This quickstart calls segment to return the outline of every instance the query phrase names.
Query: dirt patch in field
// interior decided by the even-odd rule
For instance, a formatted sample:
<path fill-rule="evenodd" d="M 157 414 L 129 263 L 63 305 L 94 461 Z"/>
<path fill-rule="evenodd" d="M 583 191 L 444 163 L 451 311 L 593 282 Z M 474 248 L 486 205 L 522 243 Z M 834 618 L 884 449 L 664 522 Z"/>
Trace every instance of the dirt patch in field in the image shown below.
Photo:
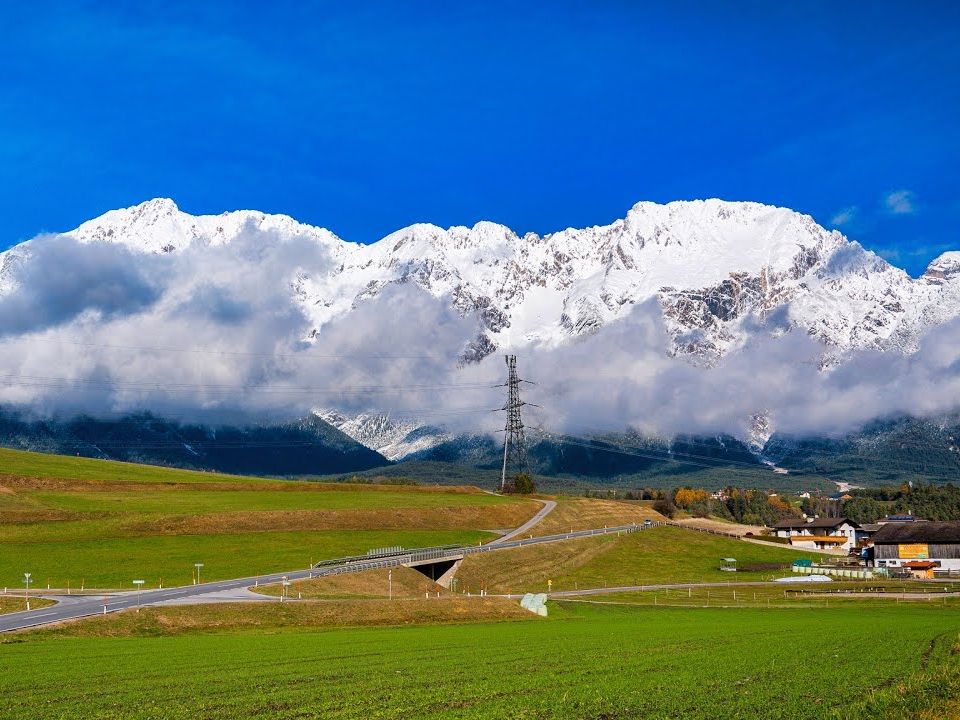
<path fill-rule="evenodd" d="M 536 619 L 534 615 L 520 608 L 518 602 L 499 598 L 449 596 L 427 599 L 298 601 L 259 603 L 243 603 L 144 608 L 138 613 L 134 610 L 70 622 L 53 627 L 4 635 L 0 643 L 22 641 L 25 636 L 103 636 L 110 637 L 176 635 L 190 633 L 206 633 L 288 629 L 299 631 L 312 628 L 407 625 Z"/>
<path fill-rule="evenodd" d="M 601 528 L 607 526 L 615 526 L 642 522 L 647 519 L 661 521 L 666 519 L 647 505 L 634 501 L 624 501 L 587 498 L 569 498 L 557 497 L 558 506 L 530 531 L 533 536 L 541 536 L 579 530 Z"/>
<path fill-rule="evenodd" d="M 391 581 L 389 569 L 378 569 L 355 573 L 351 573 L 294 582 L 288 587 L 287 595 L 294 597 L 300 596 L 304 599 L 369 599 L 389 596 Z M 425 592 L 434 597 L 439 592 L 442 598 L 448 594 L 445 589 L 414 569 L 401 566 L 392 569 L 392 589 L 394 598 L 412 598 L 425 599 Z M 281 585 L 264 585 L 255 590 L 262 594 L 279 597 Z"/>
<path fill-rule="evenodd" d="M 485 529 L 500 527 L 516 527 L 531 517 L 536 511 L 532 504 L 524 502 L 504 505 L 421 508 L 402 508 L 272 511 L 239 511 L 183 516 L 171 516 L 131 521 L 123 525 L 124 533 L 133 536 L 226 534 L 265 531 L 356 529 L 427 529 L 436 530 L 470 528 Z"/>

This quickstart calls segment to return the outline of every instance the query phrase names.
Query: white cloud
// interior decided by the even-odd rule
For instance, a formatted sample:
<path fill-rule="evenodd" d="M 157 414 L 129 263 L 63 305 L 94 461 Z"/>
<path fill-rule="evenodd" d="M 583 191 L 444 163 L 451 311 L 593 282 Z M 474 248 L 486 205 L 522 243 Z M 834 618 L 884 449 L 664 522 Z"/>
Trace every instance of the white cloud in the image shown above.
<path fill-rule="evenodd" d="M 856 206 L 849 206 L 838 211 L 830 220 L 830 224 L 837 227 L 843 227 L 848 225 L 855 220 L 859 213 L 859 208 Z"/>
<path fill-rule="evenodd" d="M 0 378 L 0 404 L 29 408 L 38 415 L 107 414 L 148 410 L 173 418 L 206 418 L 240 412 L 263 419 L 296 418 L 317 407 L 416 414 L 429 422 L 445 421 L 460 431 L 493 430 L 499 419 L 493 412 L 476 412 L 502 403 L 499 391 L 488 387 L 503 380 L 503 353 L 494 353 L 478 364 L 459 367 L 458 358 L 481 328 L 475 317 L 460 318 L 446 299 L 436 298 L 412 284 L 393 286 L 322 328 L 315 344 L 301 341 L 312 326 L 290 287 L 298 272 L 318 277 L 329 271 L 330 259 L 312 242 L 249 230 L 226 246 L 199 246 L 171 255 L 140 255 L 107 246 L 83 246 L 67 238 L 44 239 L 62 262 L 55 262 L 39 247 L 19 273 L 20 287 L 0 300 Z M 956 411 L 960 405 L 959 320 L 931 331 L 914 355 L 865 351 L 851 354 L 844 364 L 822 373 L 818 361 L 828 349 L 803 332 L 784 332 L 777 313 L 747 326 L 750 342 L 711 368 L 695 367 L 667 353 L 670 342 L 658 304 L 653 300 L 594 334 L 555 348 L 520 348 L 523 374 L 538 382 L 529 399 L 543 407 L 532 410 L 531 424 L 562 432 L 620 431 L 629 426 L 654 434 L 731 432 L 742 437 L 755 411 L 767 410 L 779 431 L 841 433 L 877 417 L 902 413 L 926 415 Z M 196 348 L 215 349 L 215 354 L 193 352 Z"/>
<path fill-rule="evenodd" d="M 887 212 L 897 215 L 901 215 L 912 214 L 916 212 L 916 206 L 915 195 L 911 190 L 901 189 L 902 190 L 891 191 L 884 195 L 883 202 Z"/>

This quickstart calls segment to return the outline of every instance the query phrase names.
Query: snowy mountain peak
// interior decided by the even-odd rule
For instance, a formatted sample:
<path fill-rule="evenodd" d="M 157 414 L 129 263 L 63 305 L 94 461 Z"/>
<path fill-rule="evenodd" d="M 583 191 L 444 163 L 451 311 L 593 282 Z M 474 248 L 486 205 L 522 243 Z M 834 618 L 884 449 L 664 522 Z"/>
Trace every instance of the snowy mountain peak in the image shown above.
<path fill-rule="evenodd" d="M 77 229 L 64 233 L 82 242 L 100 241 L 122 244 L 135 251 L 157 253 L 176 252 L 196 242 L 214 246 L 228 243 L 246 229 L 277 233 L 284 236 L 307 236 L 326 246 L 340 248 L 344 243 L 328 230 L 300 223 L 285 215 L 270 215 L 257 211 L 241 210 L 212 215 L 194 216 L 181 211 L 172 199 L 158 198 L 128 208 L 110 211 L 95 219 L 81 224 Z"/>
<path fill-rule="evenodd" d="M 411 421 L 395 420 L 384 414 L 362 414 L 347 416 L 336 410 L 328 409 L 316 409 L 314 414 L 361 444 L 378 452 L 389 460 L 398 460 L 410 457 L 436 446 L 449 439 L 449 435 L 442 430 Z"/>
<path fill-rule="evenodd" d="M 940 282 L 947 280 L 953 281 L 960 280 L 960 251 L 950 251 L 942 254 L 930 263 L 922 277 L 930 281 Z"/>

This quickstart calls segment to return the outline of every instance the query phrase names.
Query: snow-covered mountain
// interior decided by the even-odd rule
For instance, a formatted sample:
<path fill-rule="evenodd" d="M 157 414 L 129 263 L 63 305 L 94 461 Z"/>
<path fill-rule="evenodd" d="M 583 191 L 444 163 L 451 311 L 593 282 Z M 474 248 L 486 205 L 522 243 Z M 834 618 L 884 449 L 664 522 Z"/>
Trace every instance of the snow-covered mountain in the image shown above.
<path fill-rule="evenodd" d="M 474 358 L 504 346 L 555 345 L 621 318 L 636 304 L 655 299 L 663 309 L 676 353 L 708 364 L 744 342 L 743 323 L 772 318 L 774 328 L 799 327 L 836 348 L 839 353 L 859 347 L 911 352 L 923 330 L 960 314 L 960 251 L 941 255 L 918 280 L 835 231 L 824 230 L 810 217 L 790 210 L 755 203 L 714 200 L 673 202 L 665 205 L 641 202 L 612 224 L 522 237 L 507 227 L 489 222 L 445 229 L 424 223 L 405 227 L 370 245 L 347 242 L 325 229 L 302 224 L 287 216 L 240 210 L 213 216 L 193 216 L 179 210 L 172 200 L 160 199 L 106 214 L 66 233 L 82 242 L 102 241 L 121 244 L 140 253 L 174 253 L 192 245 L 223 245 L 249 229 L 305 238 L 322 246 L 332 263 L 320 270 L 301 269 L 289 282 L 313 323 L 313 334 L 392 284 L 414 283 L 464 313 L 478 313 L 485 329 L 473 346 Z M 16 268 L 42 238 L 19 245 L 0 256 L 0 295 L 14 288 Z"/>
<path fill-rule="evenodd" d="M 393 419 L 383 414 L 369 414 L 365 413 L 349 416 L 333 409 L 315 410 L 317 416 L 359 443 L 378 452 L 389 460 L 399 460 L 411 457 L 429 450 L 450 439 L 450 435 L 441 429 L 423 425 L 414 421 Z"/>
<path fill-rule="evenodd" d="M 119 244 L 135 254 L 164 255 L 227 247 L 243 234 L 258 233 L 252 246 L 296 240 L 300 247 L 316 247 L 320 252 L 278 274 L 276 267 L 256 280 L 287 291 L 309 320 L 303 338 L 322 338 L 326 324 L 347 316 L 391 286 L 414 284 L 463 314 L 478 316 L 483 330 L 478 337 L 463 337 L 464 363 L 478 360 L 500 348 L 557 347 L 625 317 L 637 304 L 659 303 L 672 341 L 669 351 L 698 365 L 711 364 L 747 343 L 758 326 L 775 335 L 797 328 L 835 348 L 829 363 L 841 363 L 845 353 L 862 348 L 913 353 L 925 330 L 960 316 L 960 252 L 945 252 L 917 279 L 835 231 L 827 231 L 807 215 L 763 204 L 715 200 L 674 202 L 664 205 L 640 202 L 612 224 L 539 235 L 521 234 L 491 221 L 445 229 L 430 224 L 412 224 L 368 246 L 346 241 L 325 229 L 303 224 L 287 216 L 245 210 L 197 217 L 183 212 L 169 199 L 157 199 L 129 208 L 112 211 L 63 234 L 79 242 Z M 413 456 L 449 441 L 443 430 L 373 413 L 349 416 L 325 409 L 317 414 L 356 440 L 392 459 Z M 47 238 L 42 235 L 0 254 L 0 298 L 17 290 L 25 263 Z M 759 449 L 775 429 L 759 409 L 748 440 Z"/>

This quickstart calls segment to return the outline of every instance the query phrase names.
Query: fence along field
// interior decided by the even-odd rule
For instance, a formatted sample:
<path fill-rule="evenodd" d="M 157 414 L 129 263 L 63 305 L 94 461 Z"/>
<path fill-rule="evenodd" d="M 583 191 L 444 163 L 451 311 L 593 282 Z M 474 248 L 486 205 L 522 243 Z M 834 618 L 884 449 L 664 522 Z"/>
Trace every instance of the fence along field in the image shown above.
<path fill-rule="evenodd" d="M 518 526 L 541 507 L 533 501 L 499 497 L 466 488 L 326 484 L 250 478 L 0 450 L 0 586 L 19 587 L 25 570 L 33 573 L 35 587 L 108 588 L 128 587 L 133 578 L 144 578 L 148 587 L 191 583 L 194 563 L 204 562 L 203 579 L 212 580 L 304 567 L 313 560 L 365 552 L 368 548 L 398 544 L 413 547 L 475 542 L 495 537 L 488 530 Z"/>

